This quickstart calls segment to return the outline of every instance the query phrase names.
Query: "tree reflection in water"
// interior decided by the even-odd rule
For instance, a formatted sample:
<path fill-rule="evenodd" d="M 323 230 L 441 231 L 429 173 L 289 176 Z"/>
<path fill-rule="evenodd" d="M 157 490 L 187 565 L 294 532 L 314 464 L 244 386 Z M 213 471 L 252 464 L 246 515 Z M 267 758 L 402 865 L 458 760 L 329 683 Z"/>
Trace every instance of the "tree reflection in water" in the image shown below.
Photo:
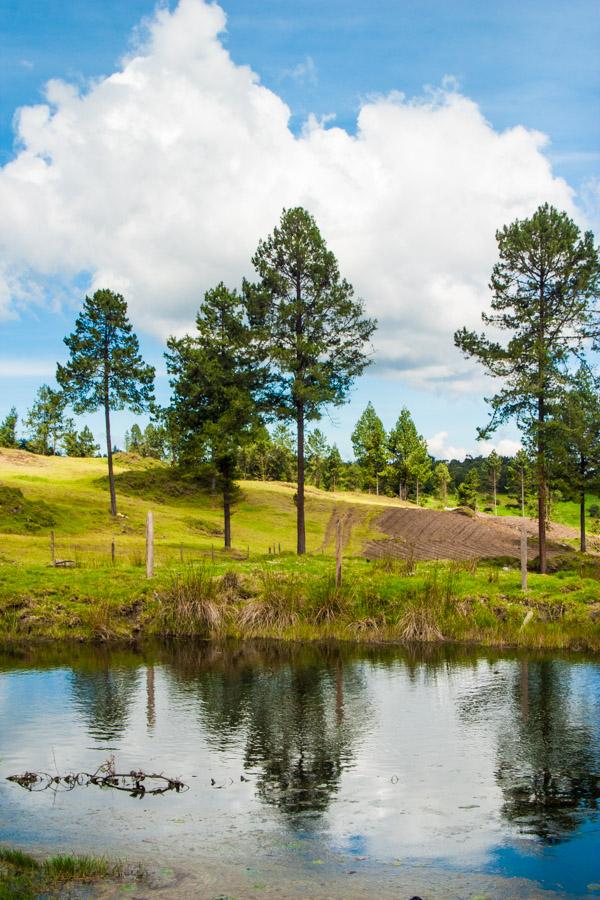
<path fill-rule="evenodd" d="M 129 722 L 129 715 L 133 705 L 141 676 L 141 668 L 130 664 L 122 667 L 115 665 L 115 659 L 110 653 L 98 651 L 84 665 L 73 669 L 70 674 L 70 680 L 74 703 L 82 719 L 87 722 L 90 735 L 97 740 L 104 742 L 116 741 L 124 734 Z"/>
<path fill-rule="evenodd" d="M 180 687 L 195 694 L 200 701 L 202 722 L 214 746 L 224 751 L 230 744 L 243 745 L 246 769 L 256 772 L 257 792 L 261 799 L 291 818 L 324 812 L 338 789 L 342 771 L 352 765 L 353 744 L 368 726 L 369 706 L 360 664 L 348 659 L 340 647 L 322 649 L 295 646 L 247 644 L 230 648 L 208 645 L 175 653 L 171 662 Z"/>
<path fill-rule="evenodd" d="M 545 844 L 558 843 L 568 839 L 590 815 L 598 812 L 600 797 L 600 750 L 592 724 L 595 714 L 592 694 L 577 695 L 573 683 L 573 667 L 558 660 L 539 659 L 515 661 L 475 697 L 470 696 L 462 708 L 467 718 L 493 721 L 497 715 L 498 741 L 496 778 L 503 795 L 502 816 L 523 834 L 533 835 Z"/>

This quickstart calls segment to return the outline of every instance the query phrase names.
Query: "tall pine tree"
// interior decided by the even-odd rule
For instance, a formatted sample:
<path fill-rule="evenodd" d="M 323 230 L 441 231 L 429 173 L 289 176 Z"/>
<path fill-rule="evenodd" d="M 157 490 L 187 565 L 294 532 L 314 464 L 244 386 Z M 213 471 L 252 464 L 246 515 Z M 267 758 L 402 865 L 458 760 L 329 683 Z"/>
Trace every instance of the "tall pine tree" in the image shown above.
<path fill-rule="evenodd" d="M 166 358 L 173 391 L 171 411 L 178 428 L 182 461 L 192 468 L 206 460 L 213 466 L 218 478 L 223 500 L 224 530 L 224 546 L 231 548 L 231 511 L 235 493 L 235 478 L 240 446 L 251 441 L 259 424 L 257 397 L 265 384 L 265 371 L 258 363 L 254 354 L 242 300 L 237 292 L 229 290 L 221 283 L 206 293 L 196 320 L 197 334 L 179 339 L 169 338 Z"/>
<path fill-rule="evenodd" d="M 297 550 L 300 555 L 306 552 L 304 489 L 305 483 L 305 426 L 307 421 L 319 419 L 325 404 L 341 405 L 345 400 L 354 378 L 362 373 L 369 361 L 365 349 L 375 328 L 375 321 L 365 318 L 362 301 L 355 299 L 352 286 L 341 276 L 334 254 L 328 249 L 313 218 L 305 209 L 299 207 L 283 211 L 279 225 L 268 238 L 260 241 L 253 262 L 259 277 L 258 285 L 246 287 L 253 322 L 264 351 L 274 368 L 272 384 L 272 401 L 278 417 L 295 421 L 297 433 Z"/>
<path fill-rule="evenodd" d="M 540 572 L 546 573 L 546 524 L 549 490 L 548 449 L 551 412 L 567 382 L 569 363 L 592 330 L 595 303 L 600 295 L 600 262 L 591 231 L 581 236 L 579 229 L 567 215 L 545 203 L 528 219 L 516 221 L 497 232 L 499 260 L 494 267 L 491 280 L 492 314 L 482 314 L 483 321 L 495 330 L 490 336 L 463 329 L 456 332 L 454 341 L 464 355 L 478 360 L 501 385 L 495 395 L 488 400 L 492 408 L 490 422 L 478 432 L 485 437 L 508 419 L 515 418 L 535 452 L 538 501 L 538 535 Z M 506 341 L 497 340 L 498 331 L 506 335 Z"/>
<path fill-rule="evenodd" d="M 96 291 L 92 297 L 86 297 L 75 324 L 75 331 L 64 339 L 71 355 L 66 364 L 57 366 L 57 379 L 77 414 L 104 409 L 111 511 L 112 516 L 117 516 L 117 506 L 113 466 L 113 452 L 110 419 L 110 411 L 128 408 L 137 414 L 147 411 L 153 403 L 154 368 L 144 363 L 140 354 L 138 341 L 127 316 L 127 304 L 122 295 L 105 289 Z"/>

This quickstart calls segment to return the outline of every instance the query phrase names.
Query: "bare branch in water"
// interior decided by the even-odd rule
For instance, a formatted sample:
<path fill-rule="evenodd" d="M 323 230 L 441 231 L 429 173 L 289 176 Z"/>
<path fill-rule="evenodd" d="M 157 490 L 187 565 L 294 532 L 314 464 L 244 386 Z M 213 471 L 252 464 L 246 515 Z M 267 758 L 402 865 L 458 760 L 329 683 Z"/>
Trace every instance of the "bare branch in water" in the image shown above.
<path fill-rule="evenodd" d="M 124 773 L 116 771 L 114 757 L 111 757 L 93 773 L 81 772 L 54 776 L 45 772 L 26 772 L 22 774 L 9 776 L 7 780 L 18 784 L 30 792 L 50 790 L 56 792 L 70 791 L 79 786 L 85 787 L 92 785 L 126 792 L 135 798 L 163 794 L 169 791 L 184 792 L 190 787 L 177 778 L 170 778 L 162 774 L 153 774 L 145 773 L 141 770 Z"/>

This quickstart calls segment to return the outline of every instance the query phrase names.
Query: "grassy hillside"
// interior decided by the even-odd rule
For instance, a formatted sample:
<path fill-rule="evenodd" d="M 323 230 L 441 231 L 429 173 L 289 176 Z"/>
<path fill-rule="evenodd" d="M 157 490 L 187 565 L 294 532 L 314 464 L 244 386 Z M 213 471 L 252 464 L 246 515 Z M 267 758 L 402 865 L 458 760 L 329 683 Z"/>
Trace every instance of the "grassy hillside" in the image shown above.
<path fill-rule="evenodd" d="M 0 454 L 0 561 L 43 563 L 49 561 L 50 531 L 54 530 L 57 557 L 97 566 L 110 561 L 111 542 L 115 540 L 116 564 L 142 564 L 146 515 L 149 510 L 154 512 L 157 565 L 195 559 L 220 551 L 222 543 L 222 512 L 219 498 L 192 480 L 176 478 L 168 466 L 155 461 L 118 455 L 115 476 L 120 517 L 115 521 L 110 514 L 105 460 L 37 456 L 20 451 L 2 450 Z M 258 555 L 295 550 L 295 486 L 291 484 L 242 481 L 232 523 L 234 555 Z M 333 552 L 333 535 L 326 532 L 333 509 L 352 510 L 353 527 L 347 553 L 357 554 L 370 533 L 370 522 L 383 506 L 404 506 L 399 500 L 349 493 L 328 493 L 308 487 L 306 508 L 308 552 Z"/>
<path fill-rule="evenodd" d="M 435 560 L 416 562 L 418 558 L 360 557 L 365 544 L 388 540 L 376 526 L 379 516 L 407 518 L 407 505 L 393 499 L 351 493 L 330 494 L 309 488 L 307 499 L 308 557 L 295 557 L 295 485 L 242 481 L 233 521 L 233 553 L 222 552 L 220 499 L 190 479 L 179 479 L 163 464 L 120 456 L 117 461 L 117 488 L 121 518 L 111 519 L 104 460 L 37 457 L 17 451 L 0 451 L 0 637 L 12 640 L 69 637 L 82 640 L 129 639 L 151 634 L 363 640 L 442 640 L 600 650 L 600 559 L 558 549 L 552 557 L 553 575 L 529 575 L 529 592 L 522 594 L 517 560 Z M 145 520 L 148 509 L 155 515 L 157 569 L 154 579 L 146 580 L 144 565 Z M 335 517 L 341 518 L 344 538 L 344 580 L 340 590 L 334 584 Z M 460 535 L 469 531 L 472 520 L 453 513 L 437 513 Z M 56 557 L 75 561 L 76 568 L 50 568 L 50 533 L 55 533 Z M 111 561 L 111 541 L 115 540 L 116 562 Z M 420 535 L 428 547 L 432 535 Z M 433 515 L 423 513 L 424 524 Z"/>

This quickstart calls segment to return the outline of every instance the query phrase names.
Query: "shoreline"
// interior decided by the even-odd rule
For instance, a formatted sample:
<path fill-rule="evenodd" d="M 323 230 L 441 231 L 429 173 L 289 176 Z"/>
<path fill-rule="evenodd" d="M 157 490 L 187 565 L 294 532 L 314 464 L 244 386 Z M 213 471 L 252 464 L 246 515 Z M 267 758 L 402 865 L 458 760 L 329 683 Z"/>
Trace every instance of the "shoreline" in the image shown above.
<path fill-rule="evenodd" d="M 139 567 L 94 568 L 62 570 L 39 566 L 0 566 L 0 642 L 7 644 L 32 644 L 58 640 L 105 644 L 134 643 L 155 638 L 260 639 L 309 642 L 340 641 L 362 645 L 455 644 L 485 648 L 565 650 L 582 653 L 600 653 L 600 558 L 569 559 L 563 568 L 548 576 L 530 574 L 527 594 L 522 593 L 518 569 L 481 562 L 433 562 L 411 565 L 353 559 L 344 561 L 344 581 L 337 588 L 330 557 L 288 557 L 261 561 L 221 561 L 217 563 L 164 568 L 148 581 Z"/>

